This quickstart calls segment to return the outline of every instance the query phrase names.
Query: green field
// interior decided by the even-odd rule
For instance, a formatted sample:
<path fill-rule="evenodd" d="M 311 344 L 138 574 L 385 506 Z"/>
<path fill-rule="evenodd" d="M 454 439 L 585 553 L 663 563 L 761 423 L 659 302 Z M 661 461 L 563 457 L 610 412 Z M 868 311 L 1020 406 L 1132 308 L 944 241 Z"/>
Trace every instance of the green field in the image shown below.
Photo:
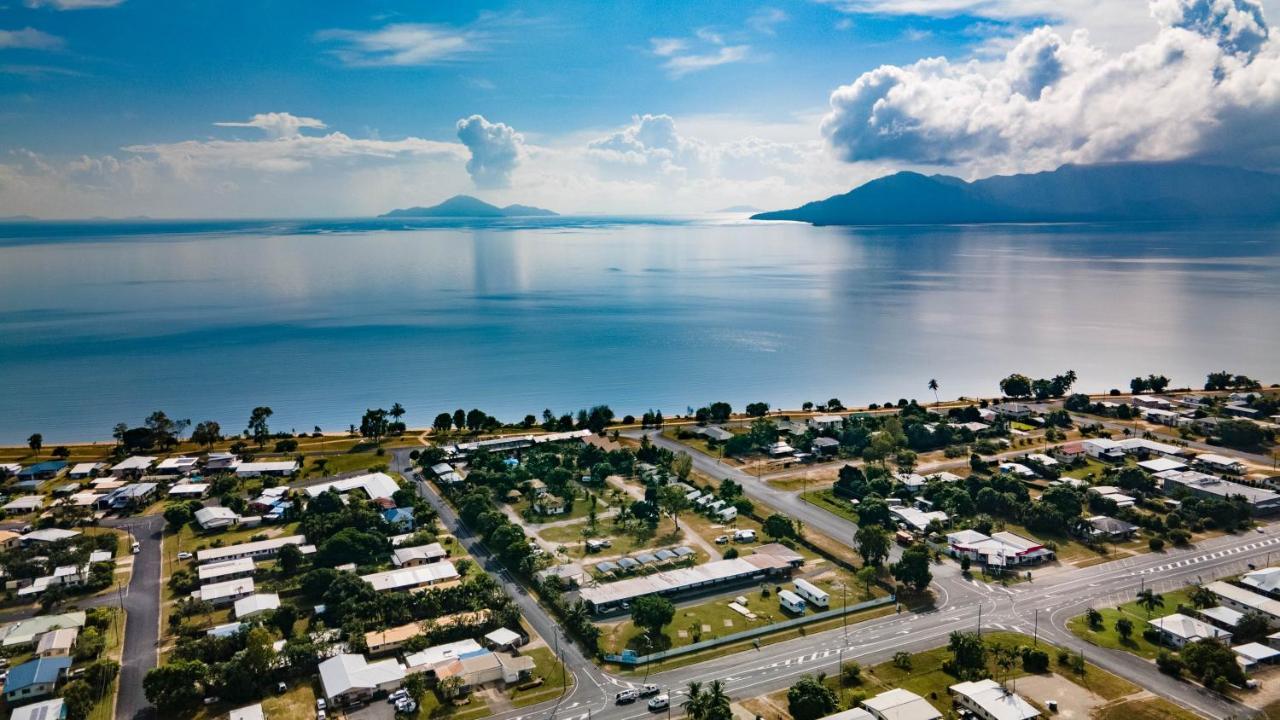
<path fill-rule="evenodd" d="M 1071 619 L 1067 627 L 1077 636 L 1093 644 L 1109 649 L 1126 651 L 1148 659 L 1154 659 L 1162 648 L 1160 645 L 1151 643 L 1141 636 L 1143 631 L 1147 626 L 1148 618 L 1147 611 L 1134 601 L 1122 605 L 1117 608 L 1095 608 L 1101 613 L 1103 620 L 1101 627 L 1096 630 L 1089 627 L 1084 614 Z M 1185 591 L 1163 593 L 1164 605 L 1151 613 L 1150 618 L 1157 618 L 1175 613 L 1180 604 L 1191 605 Z M 1115 629 L 1115 621 L 1122 617 L 1127 618 L 1133 623 L 1134 629 L 1130 639 L 1124 640 Z"/>

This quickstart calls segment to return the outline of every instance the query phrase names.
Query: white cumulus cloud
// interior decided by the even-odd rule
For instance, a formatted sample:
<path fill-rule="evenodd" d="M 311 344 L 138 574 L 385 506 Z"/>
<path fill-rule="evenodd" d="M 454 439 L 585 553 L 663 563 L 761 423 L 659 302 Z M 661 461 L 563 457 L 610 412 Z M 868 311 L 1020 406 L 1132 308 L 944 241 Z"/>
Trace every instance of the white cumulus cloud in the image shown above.
<path fill-rule="evenodd" d="M 998 61 L 953 63 L 944 58 L 928 58 L 906 66 L 882 66 L 833 91 L 821 132 L 838 157 L 846 161 L 887 160 L 913 164 L 966 166 L 973 173 L 1046 169 L 1062 163 L 1203 157 L 1214 161 L 1276 167 L 1280 160 L 1280 57 L 1280 49 L 1271 38 L 1256 0 L 1155 0 L 1150 9 L 1160 25 L 1155 37 L 1123 53 L 1109 53 L 1092 44 L 1087 33 L 1079 30 L 1066 35 L 1044 26 L 1023 37 Z"/>
<path fill-rule="evenodd" d="M 503 123 L 492 123 L 479 114 L 457 121 L 457 136 L 470 152 L 471 156 L 465 167 L 477 187 L 488 188 L 506 187 L 510 184 L 511 174 L 520 162 L 523 152 L 523 137 L 511 127 Z"/>

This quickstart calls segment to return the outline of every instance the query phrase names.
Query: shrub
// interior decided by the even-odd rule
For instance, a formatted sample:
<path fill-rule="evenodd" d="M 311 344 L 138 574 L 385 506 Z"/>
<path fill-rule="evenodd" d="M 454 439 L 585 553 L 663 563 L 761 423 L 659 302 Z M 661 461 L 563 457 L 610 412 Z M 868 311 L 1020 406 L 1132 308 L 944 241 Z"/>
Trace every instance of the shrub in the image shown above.
<path fill-rule="evenodd" d="M 1148 542 L 1149 549 L 1153 552 L 1158 552 L 1162 550 L 1164 546 L 1164 539 L 1157 537 L 1151 537 Z"/>

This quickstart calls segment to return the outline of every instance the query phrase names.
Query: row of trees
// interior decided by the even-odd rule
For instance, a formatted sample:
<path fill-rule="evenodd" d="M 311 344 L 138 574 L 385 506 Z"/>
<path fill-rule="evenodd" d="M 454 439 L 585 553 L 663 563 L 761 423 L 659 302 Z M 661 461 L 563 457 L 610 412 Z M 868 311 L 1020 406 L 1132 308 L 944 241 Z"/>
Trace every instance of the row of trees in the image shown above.
<path fill-rule="evenodd" d="M 1038 400 L 1062 397 L 1066 395 L 1077 380 L 1077 373 L 1073 370 L 1069 370 L 1062 374 L 1049 378 L 1032 379 L 1025 375 L 1017 373 L 1011 374 L 999 382 L 1000 391 L 1006 396 L 1016 398 L 1029 398 L 1033 397 Z"/>

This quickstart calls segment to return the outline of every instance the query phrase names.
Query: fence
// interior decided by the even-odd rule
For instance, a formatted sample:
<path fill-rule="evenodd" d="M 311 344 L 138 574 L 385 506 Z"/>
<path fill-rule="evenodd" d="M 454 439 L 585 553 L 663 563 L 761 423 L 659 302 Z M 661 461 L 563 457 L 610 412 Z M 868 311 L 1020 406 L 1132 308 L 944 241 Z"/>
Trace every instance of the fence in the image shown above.
<path fill-rule="evenodd" d="M 891 595 L 847 606 L 787 620 L 680 647 L 643 656 L 636 655 L 633 651 L 627 650 L 620 654 L 605 654 L 604 659 L 609 662 L 632 666 L 640 665 L 697 652 L 707 649 L 751 639 L 776 632 L 854 613 L 864 610 L 896 603 L 896 595 Z"/>

